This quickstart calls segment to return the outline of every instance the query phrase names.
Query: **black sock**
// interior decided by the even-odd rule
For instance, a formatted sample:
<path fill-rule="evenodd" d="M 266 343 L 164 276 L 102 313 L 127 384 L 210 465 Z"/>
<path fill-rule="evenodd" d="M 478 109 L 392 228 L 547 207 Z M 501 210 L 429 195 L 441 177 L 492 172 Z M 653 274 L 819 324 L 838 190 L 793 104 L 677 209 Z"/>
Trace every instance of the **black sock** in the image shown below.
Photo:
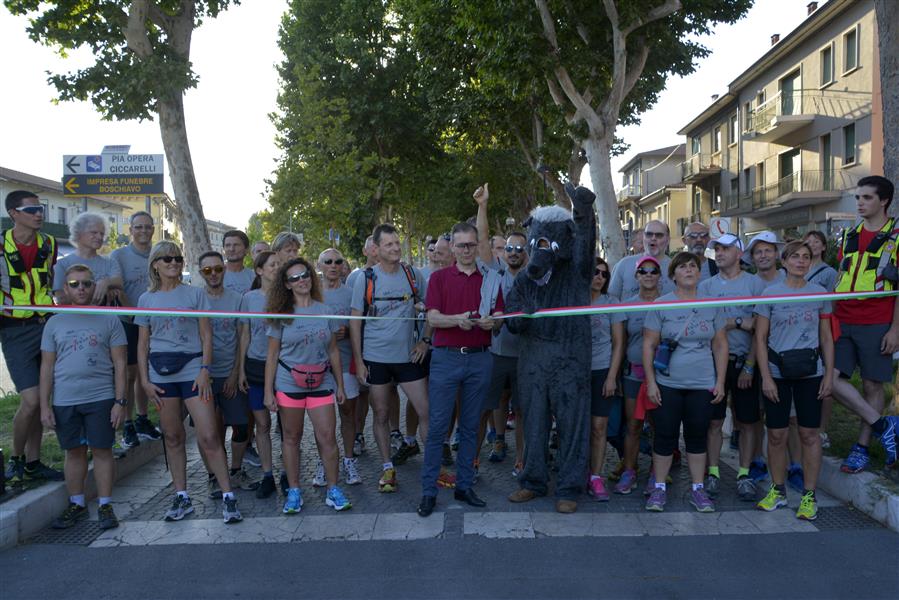
<path fill-rule="evenodd" d="M 785 484 L 775 484 L 774 487 L 780 492 L 785 494 L 786 491 Z"/>
<path fill-rule="evenodd" d="M 887 421 L 884 417 L 881 417 L 876 421 L 871 425 L 871 430 L 879 436 L 882 436 L 887 425 Z"/>
<path fill-rule="evenodd" d="M 208 473 L 208 479 L 211 480 L 215 478 L 215 475 L 212 473 Z"/>
<path fill-rule="evenodd" d="M 25 463 L 25 468 L 31 470 L 35 469 L 39 466 L 40 462 L 39 458 L 38 460 L 30 461 Z"/>
<path fill-rule="evenodd" d="M 240 470 L 239 468 L 233 468 L 229 469 L 229 474 L 233 476 L 233 475 L 237 474 Z"/>

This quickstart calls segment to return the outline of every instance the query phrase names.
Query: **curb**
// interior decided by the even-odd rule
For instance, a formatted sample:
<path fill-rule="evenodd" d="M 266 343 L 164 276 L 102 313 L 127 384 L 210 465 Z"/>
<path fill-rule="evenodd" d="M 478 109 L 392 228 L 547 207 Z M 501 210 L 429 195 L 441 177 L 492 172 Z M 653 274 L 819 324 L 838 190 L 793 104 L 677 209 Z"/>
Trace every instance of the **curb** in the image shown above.
<path fill-rule="evenodd" d="M 68 494 L 64 481 L 49 483 L 29 491 L 0 505 L 0 550 L 10 548 L 46 527 L 68 505 Z M 115 460 L 117 482 L 163 453 L 163 441 L 157 441 L 144 441 L 138 446 L 129 450 L 124 457 Z M 93 477 L 93 463 L 89 467 L 85 491 L 87 500 L 91 500 L 97 495 Z"/>
<path fill-rule="evenodd" d="M 817 485 L 827 493 L 850 504 L 857 509 L 895 532 L 899 532 L 899 484 L 881 476 L 868 472 L 853 474 L 847 474 L 840 471 L 840 459 L 824 455 Z"/>

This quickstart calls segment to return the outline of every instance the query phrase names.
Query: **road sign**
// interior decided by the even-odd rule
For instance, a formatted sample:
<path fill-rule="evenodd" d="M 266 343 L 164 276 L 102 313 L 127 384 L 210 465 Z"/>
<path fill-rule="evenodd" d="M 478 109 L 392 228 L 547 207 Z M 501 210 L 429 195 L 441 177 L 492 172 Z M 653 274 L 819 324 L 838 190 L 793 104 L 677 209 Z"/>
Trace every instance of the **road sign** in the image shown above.
<path fill-rule="evenodd" d="M 113 175 L 164 175 L 164 154 L 143 154 L 107 153 L 98 155 L 63 155 L 63 176 L 90 174 Z"/>
<path fill-rule="evenodd" d="M 712 239 L 716 239 L 725 234 L 730 232 L 730 218 L 726 217 L 715 217 L 711 219 L 710 226 L 710 234 Z"/>
<path fill-rule="evenodd" d="M 63 195 L 67 197 L 96 196 L 107 196 L 150 195 L 164 193 L 164 179 L 162 174 L 136 175 L 82 174 L 76 175 L 66 175 L 62 178 L 63 190 Z"/>

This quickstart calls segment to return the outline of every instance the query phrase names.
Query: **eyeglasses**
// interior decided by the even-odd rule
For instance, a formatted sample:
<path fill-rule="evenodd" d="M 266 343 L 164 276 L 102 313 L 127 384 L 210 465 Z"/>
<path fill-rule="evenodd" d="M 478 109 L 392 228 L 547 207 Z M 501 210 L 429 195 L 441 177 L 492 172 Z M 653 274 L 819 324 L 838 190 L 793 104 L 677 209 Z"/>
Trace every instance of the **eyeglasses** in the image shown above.
<path fill-rule="evenodd" d="M 154 229 L 154 225 L 134 225 L 130 228 L 136 231 L 145 231 Z"/>
<path fill-rule="evenodd" d="M 224 266 L 218 265 L 214 266 L 210 266 L 201 268 L 200 270 L 203 275 L 211 275 L 212 273 L 219 274 L 224 273 Z"/>
<path fill-rule="evenodd" d="M 525 251 L 526 247 L 522 245 L 506 245 L 504 249 L 506 253 L 521 253 Z"/>
<path fill-rule="evenodd" d="M 659 239 L 664 238 L 666 234 L 663 232 L 654 232 L 645 231 L 644 236 L 648 238 L 655 238 Z"/>
<path fill-rule="evenodd" d="M 609 274 L 607 270 L 597 268 L 594 272 L 594 276 L 599 276 L 604 278 L 608 278 Z"/>
<path fill-rule="evenodd" d="M 163 256 L 165 257 L 160 257 L 155 260 L 160 260 L 167 264 L 171 264 L 173 261 L 179 264 L 183 264 L 184 260 L 183 256 Z"/>
<path fill-rule="evenodd" d="M 342 265 L 344 263 L 344 259 L 340 258 L 341 259 L 325 259 L 321 261 L 323 264 L 328 265 L 334 264 L 338 265 Z"/>
<path fill-rule="evenodd" d="M 637 274 L 642 275 L 657 275 L 660 273 L 659 269 L 653 268 L 649 268 L 641 267 L 636 270 Z"/>
<path fill-rule="evenodd" d="M 685 238 L 694 239 L 700 239 L 709 237 L 709 232 L 692 232 L 684 235 Z"/>
<path fill-rule="evenodd" d="M 89 279 L 87 280 L 69 280 L 67 283 L 70 288 L 75 289 L 80 287 L 86 289 L 92 288 L 94 285 L 94 281 Z"/>
<path fill-rule="evenodd" d="M 15 208 L 16 212 L 25 213 L 34 216 L 38 214 L 44 214 L 44 207 L 41 205 L 28 205 L 26 206 L 20 206 Z"/>
<path fill-rule="evenodd" d="M 453 246 L 458 249 L 465 251 L 469 251 L 474 249 L 479 245 L 476 243 L 458 243 Z"/>
<path fill-rule="evenodd" d="M 311 278 L 311 273 L 307 270 L 297 274 L 287 277 L 286 279 L 288 283 L 294 283 Z"/>

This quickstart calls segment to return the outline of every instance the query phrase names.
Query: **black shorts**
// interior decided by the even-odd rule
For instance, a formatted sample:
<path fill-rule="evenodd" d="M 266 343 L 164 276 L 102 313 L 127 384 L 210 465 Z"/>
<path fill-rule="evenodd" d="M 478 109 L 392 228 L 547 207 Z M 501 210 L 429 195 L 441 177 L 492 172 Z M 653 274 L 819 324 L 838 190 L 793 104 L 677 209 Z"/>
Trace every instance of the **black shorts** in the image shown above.
<path fill-rule="evenodd" d="M 609 397 L 603 396 L 603 387 L 608 375 L 608 369 L 591 370 L 591 417 L 609 417 L 614 406 L 620 399 L 617 394 Z"/>
<path fill-rule="evenodd" d="M 725 383 L 725 391 L 729 396 L 734 417 L 739 423 L 750 424 L 758 422 L 760 418 L 759 398 L 760 378 L 757 371 L 753 374 L 752 383 L 748 389 L 739 389 L 737 382 L 743 366 L 738 369 L 736 360 L 731 358 L 728 363 L 728 368 Z M 713 407 L 712 420 L 723 420 L 726 415 L 727 402 L 723 401 Z"/>
<path fill-rule="evenodd" d="M 510 403 L 513 409 L 519 407 L 518 400 L 517 375 L 518 357 L 508 357 L 494 354 L 490 386 L 484 401 L 483 411 L 499 409 L 502 395 L 506 390 L 510 390 Z"/>
<path fill-rule="evenodd" d="M 221 378 L 213 378 L 212 389 L 215 404 L 222 416 L 223 423 L 226 425 L 244 425 L 248 424 L 248 416 L 249 402 L 247 394 L 238 389 L 232 398 L 226 398 L 223 390 L 225 382 L 227 378 Z"/>
<path fill-rule="evenodd" d="M 125 332 L 127 343 L 127 365 L 137 365 L 137 351 L 139 336 L 139 327 L 132 322 L 122 321 L 122 325 Z"/>
<path fill-rule="evenodd" d="M 12 382 L 18 392 L 39 386 L 41 359 L 41 343 L 44 326 L 46 319 L 37 317 L 22 320 L 0 317 L 0 344 Z"/>
<path fill-rule="evenodd" d="M 73 449 L 85 445 L 92 448 L 105 449 L 111 448 L 115 442 L 115 431 L 110 422 L 114 400 L 110 399 L 69 406 L 52 406 L 56 422 L 56 434 L 61 448 L 65 450 Z"/>
<path fill-rule="evenodd" d="M 428 376 L 422 364 L 409 362 L 407 363 L 383 363 L 368 361 L 364 361 L 368 371 L 367 383 L 370 385 L 385 385 L 393 383 L 397 384 L 421 380 Z"/>
<path fill-rule="evenodd" d="M 892 355 L 880 353 L 880 347 L 882 339 L 890 327 L 890 324 L 864 325 L 841 324 L 841 334 L 835 345 L 835 369 L 839 371 L 841 376 L 849 378 L 858 367 L 862 379 L 877 382 L 891 382 L 894 376 Z"/>
<path fill-rule="evenodd" d="M 817 376 L 800 379 L 774 379 L 778 390 L 779 402 L 775 403 L 765 397 L 766 420 L 766 427 L 773 429 L 783 429 L 789 427 L 791 406 L 795 404 L 797 422 L 800 427 L 815 429 L 820 427 L 822 410 L 822 401 L 817 396 L 823 377 Z"/>

